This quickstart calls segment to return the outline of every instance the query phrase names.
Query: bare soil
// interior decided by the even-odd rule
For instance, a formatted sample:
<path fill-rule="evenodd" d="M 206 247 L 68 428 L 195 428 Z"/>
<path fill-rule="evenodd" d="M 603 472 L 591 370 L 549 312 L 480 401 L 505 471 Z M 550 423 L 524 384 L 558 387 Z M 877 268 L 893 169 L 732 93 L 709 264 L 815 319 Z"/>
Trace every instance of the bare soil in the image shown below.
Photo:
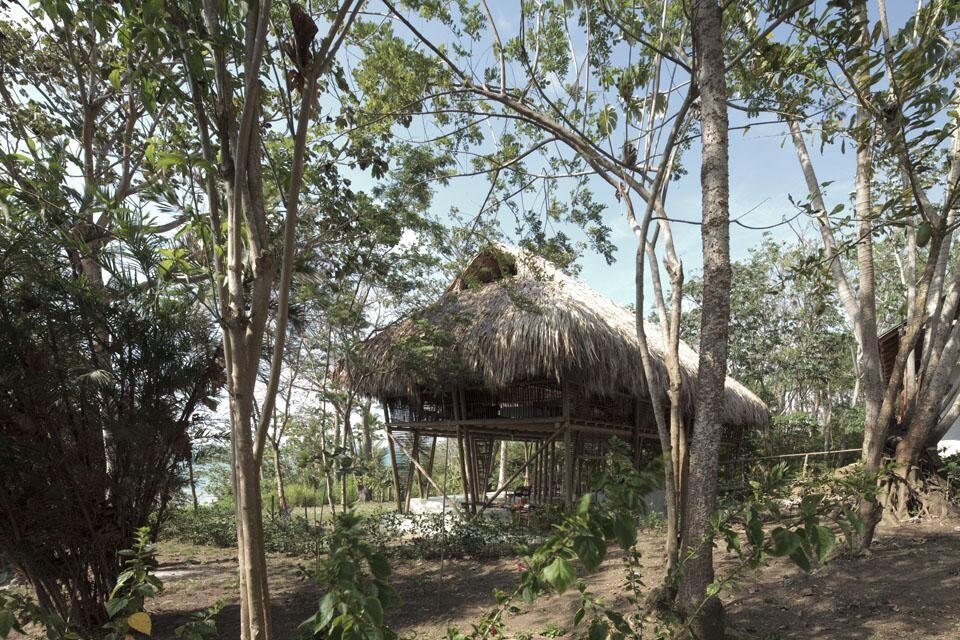
<path fill-rule="evenodd" d="M 772 562 L 722 594 L 731 627 L 740 638 L 817 638 L 874 639 L 925 638 L 943 640 L 960 638 L 960 610 L 956 600 L 960 587 L 960 521 L 932 521 L 880 529 L 871 554 L 864 557 L 839 557 L 808 574 L 783 561 Z M 493 606 L 492 589 L 511 589 L 519 574 L 518 559 L 483 561 L 461 559 L 444 561 L 400 562 L 395 564 L 394 584 L 404 604 L 387 615 L 393 629 L 406 638 L 429 639 L 444 637 L 449 626 L 465 630 Z M 217 618 L 221 639 L 238 638 L 236 556 L 223 550 L 164 543 L 161 547 L 159 575 L 166 585 L 165 593 L 149 603 L 157 630 L 153 637 L 166 637 L 192 613 L 224 598 L 227 604 Z M 320 594 L 318 588 L 300 576 L 297 568 L 312 561 L 272 555 L 269 561 L 274 620 L 280 640 L 298 638 L 297 625 L 315 611 Z M 584 630 L 571 628 L 577 604 L 573 593 L 541 599 L 507 619 L 507 633 L 513 638 L 578 637 Z M 623 572 L 619 554 L 612 554 L 596 573 L 585 576 L 589 590 L 614 606 L 627 606 L 621 595 Z M 657 533 L 649 532 L 641 537 L 644 582 L 655 586 L 662 577 L 663 546 Z M 730 558 L 720 560 L 720 571 L 730 567 Z"/>

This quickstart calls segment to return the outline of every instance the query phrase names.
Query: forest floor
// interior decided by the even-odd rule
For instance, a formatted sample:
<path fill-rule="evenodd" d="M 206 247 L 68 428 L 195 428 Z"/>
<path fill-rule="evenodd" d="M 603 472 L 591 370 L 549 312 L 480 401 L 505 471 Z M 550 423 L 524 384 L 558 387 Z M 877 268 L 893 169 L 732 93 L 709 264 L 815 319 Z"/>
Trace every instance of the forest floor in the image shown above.
<path fill-rule="evenodd" d="M 946 640 L 960 638 L 960 610 L 955 603 L 960 584 L 960 521 L 929 521 L 879 529 L 871 554 L 863 557 L 839 557 L 808 574 L 781 560 L 771 562 L 721 594 L 735 638 L 815 638 L 874 639 L 925 638 Z M 518 558 L 483 561 L 464 559 L 440 561 L 402 561 L 394 563 L 394 583 L 403 604 L 387 614 L 388 624 L 403 637 L 424 640 L 445 637 L 449 626 L 465 631 L 493 606 L 492 589 L 510 589 L 519 577 Z M 220 639 L 238 638 L 236 557 L 227 550 L 162 542 L 158 574 L 165 583 L 165 593 L 149 602 L 158 637 L 172 637 L 171 629 L 187 620 L 190 614 L 224 598 L 227 604 L 217 618 Z M 297 639 L 297 625 L 316 610 L 319 592 L 316 586 L 301 577 L 297 567 L 311 561 L 274 555 L 269 560 L 275 622 L 280 640 Z M 577 601 L 574 590 L 565 594 L 541 599 L 506 618 L 507 636 L 523 640 L 580 637 L 586 630 L 571 628 Z M 598 571 L 585 577 L 589 591 L 622 610 L 627 605 L 621 594 L 624 573 L 619 554 L 611 554 Z M 644 583 L 655 586 L 662 577 L 663 548 L 660 535 L 649 531 L 641 537 Z M 719 556 L 720 573 L 731 567 L 732 559 Z"/>

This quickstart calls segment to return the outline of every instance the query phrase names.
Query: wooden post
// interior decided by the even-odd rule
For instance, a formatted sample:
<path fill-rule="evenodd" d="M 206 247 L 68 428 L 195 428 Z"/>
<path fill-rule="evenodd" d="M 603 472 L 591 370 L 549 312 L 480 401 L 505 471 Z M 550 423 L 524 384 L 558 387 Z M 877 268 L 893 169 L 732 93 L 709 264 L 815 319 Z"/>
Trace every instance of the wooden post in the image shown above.
<path fill-rule="evenodd" d="M 641 414 L 641 403 L 638 398 L 634 398 L 634 431 L 632 440 L 634 468 L 639 469 L 641 460 L 640 459 L 640 448 Z"/>
<path fill-rule="evenodd" d="M 464 436 L 463 429 L 459 422 L 463 417 L 464 413 L 460 400 L 460 388 L 456 387 L 452 393 L 453 408 L 456 425 L 456 429 L 458 449 L 458 455 L 463 493 L 463 499 L 468 511 L 470 502 L 469 493 L 469 478 L 466 465 Z"/>
<path fill-rule="evenodd" d="M 424 476 L 421 486 L 421 497 L 425 498 L 429 497 L 429 490 L 428 477 L 431 477 L 434 470 L 434 464 L 438 438 L 433 435 L 430 451 L 426 468 L 427 476 Z"/>
<path fill-rule="evenodd" d="M 552 441 L 547 450 L 547 477 L 546 484 L 547 494 L 546 501 L 551 504 L 554 496 L 554 471 L 556 459 L 555 458 L 556 453 L 554 444 Z"/>
<path fill-rule="evenodd" d="M 395 443 L 407 454 L 411 461 L 413 461 L 418 470 L 425 473 L 422 467 L 415 460 L 403 447 L 399 442 Z M 444 489 L 440 488 L 431 477 L 425 475 L 430 483 L 446 498 L 446 494 Z M 452 504 L 453 507 L 458 516 L 462 514 L 460 512 L 455 504 Z M 392 436 L 389 437 L 392 439 Z"/>
<path fill-rule="evenodd" d="M 565 378 L 561 384 L 564 425 L 564 454 L 563 487 L 564 506 L 567 511 L 572 511 L 574 494 L 573 479 L 573 467 L 575 454 L 571 429 L 571 407 L 570 386 Z"/>
<path fill-rule="evenodd" d="M 457 434 L 458 452 L 461 477 L 461 481 L 463 492 L 463 498 L 469 509 L 469 478 L 466 469 L 465 455 L 464 438 L 462 433 L 462 429 L 458 424 L 457 429 Z"/>
<path fill-rule="evenodd" d="M 525 461 L 523 466 L 514 473 L 497 491 L 492 497 L 485 501 L 480 511 L 481 512 L 491 505 L 496 498 L 500 495 L 513 480 L 526 470 L 526 469 L 536 457 Z M 537 456 L 547 448 L 559 435 L 559 430 L 557 430 L 539 447 L 535 455 Z"/>
<path fill-rule="evenodd" d="M 534 494 L 537 502 L 541 504 L 543 496 L 543 480 L 544 460 L 546 453 L 546 449 L 544 448 L 539 454 L 535 456 L 535 479 Z"/>
<path fill-rule="evenodd" d="M 395 492 L 395 497 L 398 513 L 403 513 L 403 504 L 401 488 L 395 448 L 389 417 L 389 412 L 386 401 L 382 399 L 381 403 L 383 407 L 385 423 L 385 430 L 387 434 L 388 450 L 390 459 Z"/>

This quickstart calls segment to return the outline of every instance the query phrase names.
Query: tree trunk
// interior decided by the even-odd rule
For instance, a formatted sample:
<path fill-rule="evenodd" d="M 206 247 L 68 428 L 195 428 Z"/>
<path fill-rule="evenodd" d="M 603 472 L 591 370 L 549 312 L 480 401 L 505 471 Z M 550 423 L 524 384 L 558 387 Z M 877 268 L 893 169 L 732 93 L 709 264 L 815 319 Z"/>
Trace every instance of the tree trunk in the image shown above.
<path fill-rule="evenodd" d="M 366 462 L 372 462 L 372 444 L 373 440 L 372 433 L 372 415 L 371 408 L 372 400 L 368 399 L 363 406 L 362 413 L 362 436 L 363 460 Z"/>
<path fill-rule="evenodd" d="M 196 482 L 193 461 L 193 452 L 192 443 L 187 455 L 187 462 L 193 509 L 196 514 L 199 510 L 199 504 L 197 495 Z"/>
<path fill-rule="evenodd" d="M 731 276 L 729 249 L 729 202 L 727 93 L 725 78 L 722 32 L 722 12 L 717 0 L 694 0 L 692 7 L 692 17 L 696 78 L 701 96 L 702 136 L 701 184 L 702 190 L 703 296 L 698 384 L 694 423 L 689 449 L 689 470 L 682 523 L 682 557 L 688 558 L 682 568 L 678 594 L 681 611 L 687 617 L 694 637 L 701 639 L 724 638 L 724 610 L 719 598 L 707 595 L 708 586 L 714 581 L 711 520 L 716 507 L 720 442 L 722 438 L 729 315 Z"/>
<path fill-rule="evenodd" d="M 289 509 L 287 499 L 285 493 L 284 482 L 283 478 L 279 443 L 275 442 L 271 442 L 271 446 L 273 451 L 276 489 L 280 513 L 285 516 L 289 514 Z"/>

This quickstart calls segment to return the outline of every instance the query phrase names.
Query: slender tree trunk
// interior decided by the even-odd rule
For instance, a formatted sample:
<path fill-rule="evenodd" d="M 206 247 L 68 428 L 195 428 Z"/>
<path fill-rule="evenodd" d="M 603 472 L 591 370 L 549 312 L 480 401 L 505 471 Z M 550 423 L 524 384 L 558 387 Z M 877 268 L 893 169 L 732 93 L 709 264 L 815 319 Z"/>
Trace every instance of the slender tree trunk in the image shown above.
<path fill-rule="evenodd" d="M 193 454 L 192 443 L 189 452 L 188 450 L 187 459 L 189 478 L 193 508 L 193 509 L 196 514 L 199 510 L 199 504 L 197 495 L 196 482 L 193 461 Z"/>
<path fill-rule="evenodd" d="M 682 612 L 688 617 L 694 637 L 701 639 L 724 638 L 724 610 L 719 598 L 707 595 L 708 586 L 714 581 L 711 520 L 716 507 L 720 442 L 722 438 L 730 298 L 731 274 L 729 250 L 729 197 L 727 92 L 725 78 L 722 32 L 722 12 L 717 0 L 693 0 L 692 19 L 696 75 L 701 97 L 702 131 L 702 158 L 701 162 L 703 269 L 704 295 L 702 309 L 700 352 L 695 417 L 689 451 L 689 470 L 682 523 L 682 557 L 688 558 L 682 568 L 678 596 Z"/>
<path fill-rule="evenodd" d="M 275 442 L 271 442 L 271 447 L 273 451 L 275 474 L 275 481 L 280 513 L 285 516 L 289 514 L 289 507 L 285 493 L 284 480 L 282 472 L 282 468 L 279 443 Z"/>
<path fill-rule="evenodd" d="M 373 439 L 372 434 L 372 416 L 371 407 L 372 401 L 368 399 L 363 406 L 362 415 L 362 435 L 363 441 L 362 445 L 363 451 L 363 460 L 367 462 L 372 462 L 373 457 L 372 452 L 372 443 Z"/>

